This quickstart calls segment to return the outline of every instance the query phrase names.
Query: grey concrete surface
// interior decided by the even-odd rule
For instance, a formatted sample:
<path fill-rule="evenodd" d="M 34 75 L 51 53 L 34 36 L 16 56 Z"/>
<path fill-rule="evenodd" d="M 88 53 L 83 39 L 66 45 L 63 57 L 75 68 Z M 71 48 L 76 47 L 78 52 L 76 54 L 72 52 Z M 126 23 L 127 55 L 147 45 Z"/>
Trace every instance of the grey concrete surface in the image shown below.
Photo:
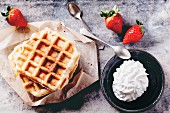
<path fill-rule="evenodd" d="M 162 97 L 158 103 L 154 107 L 144 113 L 170 113 L 170 49 L 170 10 L 170 0 L 90 0 L 73 0 L 80 6 L 83 13 L 83 18 L 90 28 L 95 35 L 113 45 L 122 45 L 122 41 L 120 37 L 108 30 L 105 26 L 103 18 L 101 18 L 99 14 L 103 6 L 107 9 L 111 9 L 116 4 L 121 10 L 121 14 L 123 15 L 124 25 L 129 26 L 135 24 L 135 20 L 138 19 L 142 21 L 145 26 L 145 34 L 141 41 L 134 44 L 126 45 L 127 48 L 144 50 L 150 53 L 156 57 L 163 67 L 165 75 L 165 88 L 164 93 Z M 1 76 L 0 79 L 0 113 L 55 113 L 59 112 L 64 113 L 115 113 L 119 112 L 108 103 L 105 99 L 100 89 L 99 83 L 94 84 L 94 85 L 66 102 L 60 104 L 46 105 L 48 106 L 31 107 L 25 104 L 20 98 L 13 90 L 5 81 Z M 27 0 L 0 0 L 0 11 L 7 5 L 19 8 L 29 22 L 48 20 L 59 20 L 64 22 L 68 26 L 78 31 L 83 27 L 80 21 L 76 20 L 70 16 L 66 8 L 67 1 L 61 0 Z M 105 50 L 99 51 L 99 57 L 100 71 L 102 71 L 107 61 L 113 56 L 111 52 L 110 48 L 106 47 Z M 1 29 L 9 26 L 0 16 L 0 27 Z M 100 43 L 97 44 L 100 45 Z"/>

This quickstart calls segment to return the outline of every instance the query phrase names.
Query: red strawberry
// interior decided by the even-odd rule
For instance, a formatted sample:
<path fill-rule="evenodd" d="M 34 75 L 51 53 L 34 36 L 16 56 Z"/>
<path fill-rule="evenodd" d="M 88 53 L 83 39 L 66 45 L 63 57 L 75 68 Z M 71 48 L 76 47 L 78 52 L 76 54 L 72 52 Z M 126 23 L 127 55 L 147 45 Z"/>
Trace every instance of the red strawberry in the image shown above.
<path fill-rule="evenodd" d="M 144 28 L 142 23 L 137 20 L 136 23 L 138 23 L 130 28 L 129 29 L 126 33 L 123 40 L 123 44 L 126 44 L 138 42 L 143 36 L 144 34 Z"/>
<path fill-rule="evenodd" d="M 101 14 L 100 12 L 101 17 L 105 17 L 105 23 L 107 28 L 115 32 L 116 33 L 121 34 L 122 32 L 122 22 L 123 24 L 122 16 L 117 12 L 121 11 L 115 6 L 114 7 L 111 11 L 108 12 L 108 11 L 105 12 L 102 8 Z"/>
<path fill-rule="evenodd" d="M 7 12 L 5 13 L 1 12 L 2 16 L 5 16 L 7 21 L 11 26 L 15 26 L 22 27 L 27 26 L 27 21 L 26 20 L 19 9 L 15 8 L 10 8 L 10 6 L 7 7 Z"/>

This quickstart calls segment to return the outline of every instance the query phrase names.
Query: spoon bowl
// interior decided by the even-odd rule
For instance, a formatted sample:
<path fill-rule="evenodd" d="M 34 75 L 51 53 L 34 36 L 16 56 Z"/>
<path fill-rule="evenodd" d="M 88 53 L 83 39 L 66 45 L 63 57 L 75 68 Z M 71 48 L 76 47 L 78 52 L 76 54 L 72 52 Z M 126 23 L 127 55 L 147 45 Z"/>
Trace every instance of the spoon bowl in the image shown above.
<path fill-rule="evenodd" d="M 75 17 L 76 19 L 80 19 L 81 17 L 81 12 L 78 6 L 73 3 L 68 3 L 67 6 L 67 8 L 71 16 Z"/>
<path fill-rule="evenodd" d="M 91 31 L 84 21 L 81 16 L 82 13 L 80 9 L 75 3 L 71 2 L 70 2 L 67 4 L 67 8 L 71 16 L 73 16 L 75 18 L 80 20 L 83 24 L 85 28 L 89 31 Z"/>
<path fill-rule="evenodd" d="M 124 47 L 122 46 L 111 46 L 113 49 L 116 55 L 123 59 L 129 59 L 131 56 L 130 52 Z"/>

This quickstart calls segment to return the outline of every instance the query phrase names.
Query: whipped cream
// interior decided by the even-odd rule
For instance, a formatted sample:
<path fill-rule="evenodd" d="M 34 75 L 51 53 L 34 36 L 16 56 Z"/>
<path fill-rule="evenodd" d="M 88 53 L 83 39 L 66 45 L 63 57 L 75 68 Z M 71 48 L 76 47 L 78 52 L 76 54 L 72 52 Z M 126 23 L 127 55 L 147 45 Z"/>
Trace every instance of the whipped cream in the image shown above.
<path fill-rule="evenodd" d="M 114 79 L 112 87 L 113 89 L 113 91 L 116 97 L 120 100 L 129 102 L 134 100 L 142 95 L 147 88 L 149 83 L 147 76 L 146 70 L 143 66 L 139 61 L 129 60 L 128 61 L 124 61 L 120 68 L 117 68 L 115 73 L 113 75 Z"/>

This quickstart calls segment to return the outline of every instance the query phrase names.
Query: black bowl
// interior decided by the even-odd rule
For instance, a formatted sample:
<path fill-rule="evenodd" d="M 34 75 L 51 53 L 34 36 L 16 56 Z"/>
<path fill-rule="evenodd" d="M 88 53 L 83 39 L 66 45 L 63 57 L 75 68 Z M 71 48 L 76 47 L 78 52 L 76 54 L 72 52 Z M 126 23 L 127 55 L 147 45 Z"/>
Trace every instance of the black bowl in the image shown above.
<path fill-rule="evenodd" d="M 102 91 L 107 101 L 114 107 L 121 111 L 126 112 L 140 112 L 148 110 L 156 104 L 160 98 L 163 92 L 164 86 L 164 75 L 163 70 L 159 62 L 150 54 L 146 52 L 139 50 L 129 50 L 131 54 L 131 59 L 133 59 L 136 61 L 140 61 L 143 65 L 149 75 L 147 76 L 149 80 L 149 85 L 147 89 L 142 96 L 137 98 L 136 100 L 129 102 L 125 102 L 118 99 L 114 94 L 112 89 L 112 85 L 114 78 L 113 79 L 113 74 L 116 70 L 116 68 L 119 68 L 121 64 L 122 64 L 124 60 L 119 58 L 115 56 L 110 59 L 106 65 L 103 71 L 102 76 L 100 80 L 100 83 Z"/>

